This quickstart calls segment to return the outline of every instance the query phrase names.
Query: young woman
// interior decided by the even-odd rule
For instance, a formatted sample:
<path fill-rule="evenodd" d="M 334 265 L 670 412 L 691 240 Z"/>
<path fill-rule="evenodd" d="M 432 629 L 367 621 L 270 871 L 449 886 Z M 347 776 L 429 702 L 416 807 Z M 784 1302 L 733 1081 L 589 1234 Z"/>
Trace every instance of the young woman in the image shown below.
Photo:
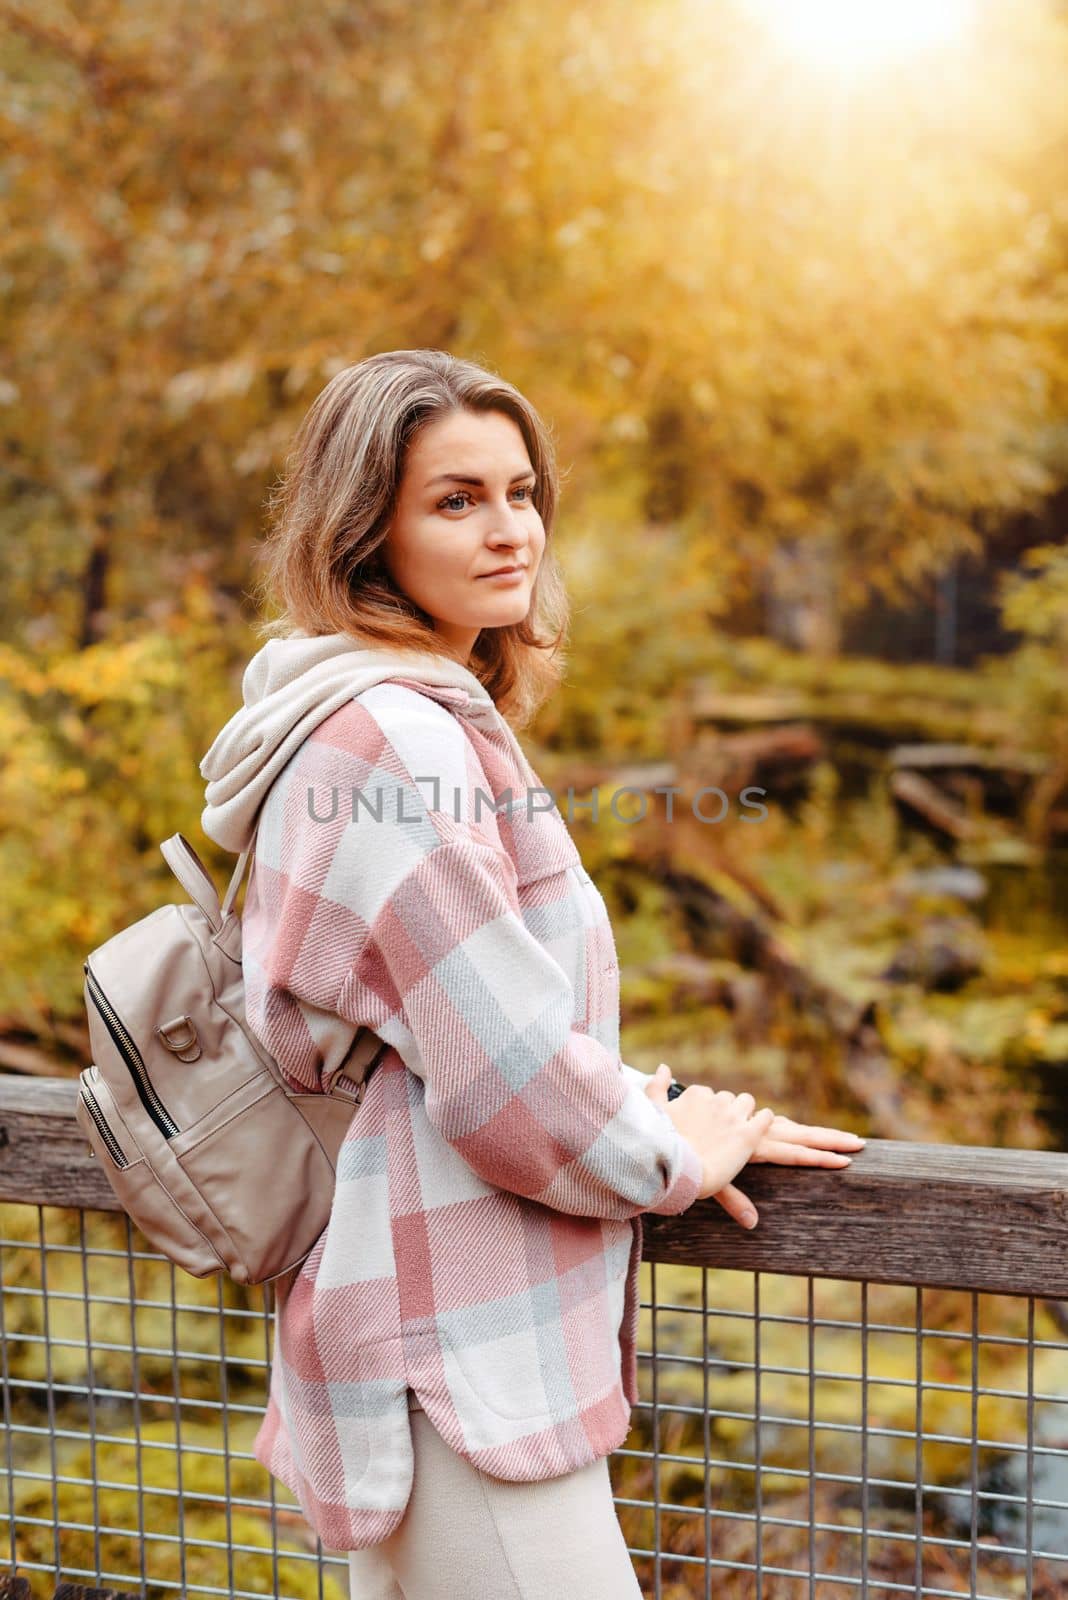
<path fill-rule="evenodd" d="M 264 587 L 282 612 L 245 674 L 244 703 L 205 757 L 205 832 L 237 852 L 258 832 L 242 921 L 248 1019 L 297 1090 L 327 1090 L 363 1027 L 384 1043 L 340 1153 L 331 1221 L 304 1264 L 278 1286 L 269 1405 L 254 1446 L 257 1458 L 291 1489 L 326 1548 L 349 1551 L 353 1600 L 621 1599 L 640 1594 L 614 1509 L 606 1459 L 624 1440 L 637 1393 L 635 1341 L 642 1212 L 676 1213 L 709 1196 L 747 1226 L 756 1212 L 731 1181 L 749 1159 L 840 1167 L 863 1141 L 848 1133 L 789 1122 L 744 1094 L 693 1086 L 669 1102 L 670 1070 L 644 1075 L 620 1060 L 618 964 L 607 911 L 548 792 L 540 786 L 514 734 L 557 683 L 567 604 L 551 547 L 558 485 L 549 431 L 527 399 L 497 375 L 435 349 L 379 354 L 337 373 L 303 419 L 279 494 Z"/>

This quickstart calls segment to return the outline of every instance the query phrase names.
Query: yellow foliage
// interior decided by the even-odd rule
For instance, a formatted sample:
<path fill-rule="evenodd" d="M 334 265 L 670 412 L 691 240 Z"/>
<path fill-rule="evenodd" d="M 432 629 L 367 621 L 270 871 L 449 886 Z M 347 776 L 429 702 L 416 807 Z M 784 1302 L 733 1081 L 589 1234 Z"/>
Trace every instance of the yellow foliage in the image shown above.
<path fill-rule="evenodd" d="M 195 838 L 204 796 L 198 761 L 234 707 L 228 657 L 213 621 L 194 600 L 189 614 L 142 635 L 32 658 L 7 644 L 0 649 L 0 730 L 7 754 L 0 768 L 0 870 L 6 914 L 0 924 L 0 1013 L 33 1029 L 43 1009 L 61 1017 L 83 1012 L 81 962 L 93 947 L 170 896 L 183 897 L 157 850 L 159 842 L 177 830 Z M 217 863 L 219 853 L 208 842 L 204 854 Z"/>

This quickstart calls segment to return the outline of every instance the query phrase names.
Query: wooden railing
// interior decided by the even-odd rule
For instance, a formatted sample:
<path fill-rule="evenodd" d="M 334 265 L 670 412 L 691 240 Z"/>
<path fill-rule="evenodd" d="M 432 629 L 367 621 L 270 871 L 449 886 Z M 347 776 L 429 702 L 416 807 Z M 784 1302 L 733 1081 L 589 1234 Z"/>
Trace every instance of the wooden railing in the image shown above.
<path fill-rule="evenodd" d="M 632 1529 L 631 1548 L 649 1594 L 662 1594 L 668 1573 L 695 1595 L 712 1592 L 731 1596 L 730 1573 L 743 1584 L 757 1572 L 774 1600 L 776 1574 L 804 1579 L 814 1600 L 824 1579 L 865 1595 L 878 1576 L 878 1594 L 1026 1596 L 1068 1592 L 1068 1433 L 1064 1424 L 1043 1438 L 1035 1416 L 1068 1404 L 1068 1343 L 1035 1337 L 1035 1314 L 1048 1313 L 1053 1333 L 1068 1331 L 1068 1157 L 1060 1153 L 869 1140 L 846 1170 L 750 1165 L 738 1180 L 761 1212 L 758 1228 L 746 1232 L 710 1200 L 674 1217 L 644 1216 L 644 1258 L 653 1293 L 642 1305 L 652 1344 L 639 1353 L 653 1392 L 634 1409 L 635 1443 L 611 1458 L 620 1516 L 653 1513 L 654 1536 Z M 22 1206 L 70 1208 L 83 1215 L 120 1209 L 74 1118 L 75 1081 L 0 1078 L 0 1201 Z M 915 1411 L 915 1478 L 869 1472 L 868 1446 L 882 1440 L 899 1447 L 904 1430 L 881 1419 L 874 1388 L 911 1380 L 879 1374 L 868 1362 L 869 1339 L 915 1335 Z M 296 1515 L 269 1500 L 248 1496 L 239 1503 L 270 1518 L 274 1589 L 240 1582 L 194 1584 L 157 1578 L 149 1593 L 285 1594 L 278 1554 Z M 961 1291 L 971 1297 L 971 1326 L 949 1334 L 925 1322 L 922 1291 Z M 752 1275 L 754 1307 L 715 1308 L 709 1298 L 709 1274 L 670 1277 L 676 1267 Z M 922 1407 L 935 1391 L 960 1392 L 971 1405 L 971 1435 L 927 1429 Z M 860 1373 L 832 1370 L 816 1360 L 815 1329 L 853 1330 L 863 1361 Z M 971 1450 L 971 1481 L 928 1483 L 922 1448 L 930 1441 Z M 868 1285 L 908 1286 L 916 1290 L 914 1327 L 869 1317 Z M 924 1348 L 941 1336 L 971 1350 L 971 1376 L 963 1384 L 924 1372 Z M 812 1290 L 818 1279 L 862 1286 L 861 1319 L 817 1317 Z M 820 1421 L 816 1389 L 829 1380 L 858 1384 L 863 1406 L 858 1422 Z M 860 1473 L 817 1470 L 821 1430 L 856 1436 L 862 1451 Z M 1027 1317 L 1025 1334 L 1001 1337 L 996 1325 L 979 1326 L 979 1297 L 1014 1296 Z M 860 1524 L 827 1523 L 814 1498 L 833 1480 L 860 1499 Z M 1023 1401 L 1018 1439 L 980 1428 L 980 1407 L 993 1396 Z M 1019 1389 L 980 1382 L 979 1355 L 995 1344 L 1028 1375 Z M 762 1435 L 808 1429 L 808 1467 L 788 1455 L 772 1464 L 762 1459 Z M 723 1374 L 751 1368 L 756 1391 L 751 1411 L 717 1406 Z M 752 1461 L 731 1458 L 714 1444 L 709 1419 L 722 1426 L 753 1423 Z M 750 1319 L 753 1362 L 731 1353 L 711 1329 L 718 1316 Z M 765 1284 L 780 1276 L 808 1288 L 808 1314 L 777 1311 Z M 927 1511 L 935 1497 L 952 1495 L 970 1503 L 970 1527 L 928 1524 Z M 878 1574 L 872 1563 L 876 1539 L 895 1540 L 913 1575 L 909 1581 Z M 682 1497 L 663 1494 L 662 1475 L 681 1462 L 704 1469 L 704 1485 Z M 826 1531 L 860 1539 L 858 1559 L 826 1569 Z M 766 1476 L 797 1510 L 791 1484 L 809 1493 L 808 1520 L 774 1513 Z M 808 1415 L 786 1415 L 772 1385 L 808 1382 Z M 19 1558 L 15 1533 L 18 1464 L 8 1442 L 7 1473 L 12 1567 Z M 888 1512 L 885 1527 L 874 1522 L 875 1501 L 892 1508 L 910 1495 L 916 1499 L 913 1532 Z M 5 1361 L 5 1420 L 18 1433 L 19 1387 Z M 722 1490 L 728 1474 L 745 1469 L 754 1509 Z M 759 1337 L 778 1326 L 789 1342 L 783 1359 L 769 1362 Z M 690 1355 L 664 1339 L 667 1315 L 676 1338 L 683 1318 L 698 1336 Z M 1016 1475 L 1003 1491 L 980 1463 L 1003 1455 Z M 97 1572 L 83 1566 L 70 1578 L 137 1578 L 110 1570 L 97 1545 Z M 983 1528 L 994 1527 L 1002 1500 L 1012 1529 L 991 1543 Z M 688 1367 L 691 1388 L 673 1404 L 671 1374 Z M 57 1553 L 68 1522 L 56 1497 L 52 1515 Z M 85 1387 L 68 1386 L 63 1405 L 97 1383 L 91 1355 Z M 153 1259 L 127 1224 L 130 1257 Z M 661 1537 L 667 1515 L 685 1525 L 685 1536 Z M 982 1576 L 991 1549 L 1004 1561 L 993 1578 Z M 703 1377 L 705 1399 L 693 1400 L 693 1376 Z M 678 1304 L 679 1284 L 703 1290 Z M 686 1454 L 704 1426 L 702 1453 Z M 0 1578 L 4 1572 L 3 1519 L 0 1514 Z M 24 1285 L 10 1291 L 31 1297 L 40 1292 Z M 1036 1351 L 1045 1382 L 1034 1381 Z M 926 1564 L 934 1548 L 943 1566 Z M 204 1280 L 178 1279 L 204 1291 Z"/>
<path fill-rule="evenodd" d="M 644 1259 L 656 1262 L 1019 1294 L 1068 1298 L 1068 1154 L 868 1139 L 848 1169 L 795 1169 L 767 1164 L 746 1167 L 743 1183 L 761 1213 L 757 1229 L 745 1231 L 712 1202 L 703 1202 L 677 1217 L 644 1216 Z M 121 1209 L 74 1117 L 75 1081 L 0 1077 L 0 1200 L 108 1211 Z"/>

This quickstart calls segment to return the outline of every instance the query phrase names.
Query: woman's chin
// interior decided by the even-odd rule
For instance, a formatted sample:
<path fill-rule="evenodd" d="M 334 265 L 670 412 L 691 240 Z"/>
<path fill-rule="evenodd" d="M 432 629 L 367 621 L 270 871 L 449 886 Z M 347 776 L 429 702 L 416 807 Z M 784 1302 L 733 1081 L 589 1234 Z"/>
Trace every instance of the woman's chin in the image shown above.
<path fill-rule="evenodd" d="M 529 611 L 530 595 L 525 593 L 509 596 L 501 595 L 495 603 L 485 605 L 479 609 L 479 615 L 471 618 L 471 625 L 479 627 L 497 627 L 515 623 L 523 620 Z"/>

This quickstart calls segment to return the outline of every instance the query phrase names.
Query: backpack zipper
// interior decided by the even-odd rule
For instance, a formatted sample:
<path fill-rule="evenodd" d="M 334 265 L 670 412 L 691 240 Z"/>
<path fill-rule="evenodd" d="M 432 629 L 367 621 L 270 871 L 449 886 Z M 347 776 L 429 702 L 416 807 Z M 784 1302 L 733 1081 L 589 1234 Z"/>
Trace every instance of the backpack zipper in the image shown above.
<path fill-rule="evenodd" d="M 102 1017 L 115 1045 L 130 1071 L 139 1097 L 147 1113 L 165 1138 L 172 1138 L 180 1132 L 179 1126 L 170 1116 L 154 1089 L 137 1046 L 104 994 L 86 961 L 83 966 L 90 995 Z"/>
<path fill-rule="evenodd" d="M 99 1104 L 88 1085 L 83 1083 L 81 1089 L 82 1098 L 93 1120 L 110 1155 L 118 1168 L 125 1168 L 130 1164 L 106 1120 Z"/>

